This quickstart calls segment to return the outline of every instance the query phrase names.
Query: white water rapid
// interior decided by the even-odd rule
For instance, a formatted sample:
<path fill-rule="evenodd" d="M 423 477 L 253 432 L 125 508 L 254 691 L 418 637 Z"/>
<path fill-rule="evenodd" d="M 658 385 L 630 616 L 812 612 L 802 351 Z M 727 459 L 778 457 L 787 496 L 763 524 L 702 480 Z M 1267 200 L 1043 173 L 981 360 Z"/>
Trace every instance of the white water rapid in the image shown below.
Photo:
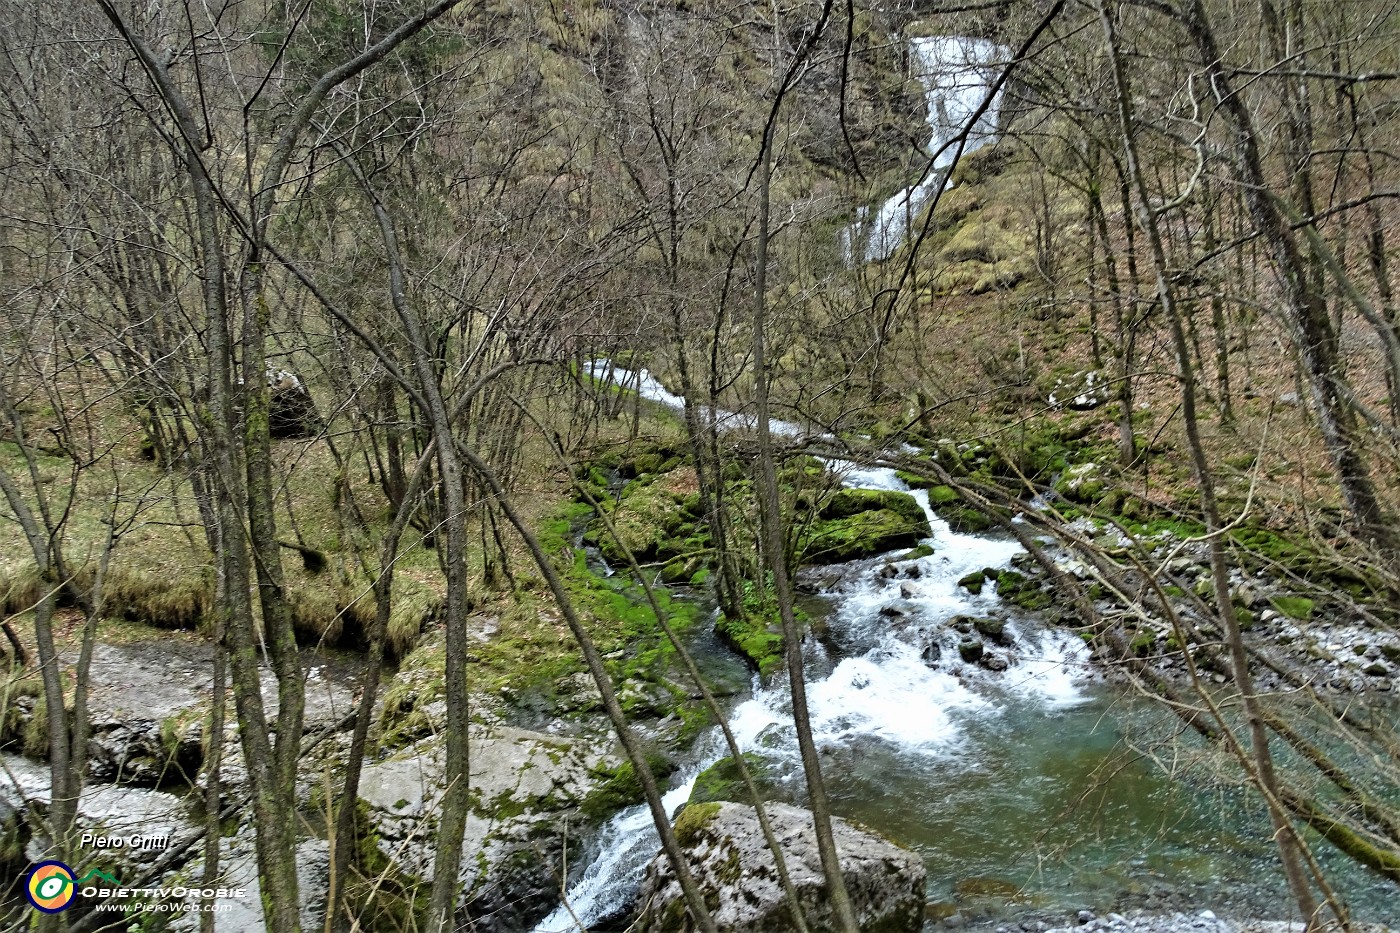
<path fill-rule="evenodd" d="M 1004 567 L 1021 549 L 1014 541 L 994 536 L 956 534 L 930 510 L 927 491 L 912 491 L 931 522 L 933 555 L 898 561 L 898 553 L 846 565 L 841 581 L 827 593 L 834 606 L 828 627 L 844 654 L 834 665 L 812 638 L 806 646 L 814 674 L 808 683 L 813 731 L 819 746 L 832 751 L 869 741 L 887 743 L 904 756 L 932 760 L 967 754 L 965 727 L 970 718 L 996 717 L 1012 699 L 1050 709 L 1079 704 L 1087 651 L 1073 634 L 1041 629 L 1011 619 L 1005 626 L 1014 643 L 1004 651 L 1009 669 L 995 674 L 960 659 L 958 647 L 962 634 L 946 624 L 954 615 L 987 616 L 1000 604 L 990 588 L 975 596 L 956 584 L 965 574 L 988 567 Z M 604 828 L 597 843 L 598 855 L 566 893 L 566 903 L 535 927 L 536 933 L 573 933 L 621 913 L 631 903 L 648 862 L 660 848 L 647 806 L 639 805 L 621 812 Z M 783 772 L 801 773 L 786 683 L 756 684 L 751 697 L 732 711 L 729 724 L 742 750 L 759 750 Z M 717 728 L 700 741 L 696 763 L 663 799 L 669 813 L 688 799 L 698 773 L 728 753 Z M 683 403 L 645 371 L 623 372 L 602 360 L 589 365 L 592 374 L 639 391 L 646 398 L 674 407 Z M 910 491 L 893 470 L 828 460 L 850 488 Z M 721 424 L 748 424 L 747 420 L 722 412 L 716 414 Z M 778 423 L 784 434 L 802 434 L 798 424 Z"/>
<path fill-rule="evenodd" d="M 871 217 L 868 207 L 859 209 L 856 222 L 843 235 L 848 258 L 863 250 L 866 262 L 887 259 L 909 235 L 920 213 L 938 187 L 946 184 L 957 155 L 957 146 L 948 146 L 965 128 L 978 108 L 986 101 L 995 76 L 1007 60 L 1007 50 L 981 38 L 939 36 L 910 39 L 911 62 L 917 69 L 916 77 L 924 88 L 928 123 L 932 132 L 928 154 L 936 157 L 922 181 L 889 197 Z M 999 93 L 971 127 L 964 150 L 964 154 L 995 140 L 998 126 Z"/>

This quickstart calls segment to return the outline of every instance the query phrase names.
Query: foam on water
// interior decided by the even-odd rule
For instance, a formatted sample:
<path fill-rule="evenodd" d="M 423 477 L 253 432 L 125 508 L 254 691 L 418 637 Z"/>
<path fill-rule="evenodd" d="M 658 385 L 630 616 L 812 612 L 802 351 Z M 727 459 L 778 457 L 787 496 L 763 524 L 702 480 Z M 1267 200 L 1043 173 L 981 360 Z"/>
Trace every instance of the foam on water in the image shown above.
<path fill-rule="evenodd" d="M 913 647 L 894 643 L 860 657 L 843 659 L 826 679 L 809 686 L 809 703 L 814 737 L 819 744 L 840 744 L 864 736 L 892 743 L 909 753 L 937 754 L 953 748 L 963 735 L 956 716 L 991 707 L 989 702 L 971 691 L 952 674 L 926 666 Z"/>

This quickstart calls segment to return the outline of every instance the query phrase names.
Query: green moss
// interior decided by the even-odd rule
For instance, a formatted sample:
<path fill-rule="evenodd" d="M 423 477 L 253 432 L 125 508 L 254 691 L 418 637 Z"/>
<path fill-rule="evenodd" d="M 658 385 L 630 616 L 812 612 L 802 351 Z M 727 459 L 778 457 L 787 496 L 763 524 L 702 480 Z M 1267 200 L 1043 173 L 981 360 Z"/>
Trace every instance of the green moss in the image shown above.
<path fill-rule="evenodd" d="M 896 476 L 912 489 L 928 489 L 935 488 L 936 484 L 931 480 L 924 476 L 906 471 L 896 471 Z"/>
<path fill-rule="evenodd" d="M 1269 598 L 1271 603 L 1277 611 L 1291 619 L 1305 621 L 1311 618 L 1315 603 L 1311 598 L 1292 596 L 1277 596 Z"/>
<path fill-rule="evenodd" d="M 950 528 L 956 533 L 973 534 L 982 532 L 991 528 L 994 523 L 986 514 L 974 508 L 965 507 L 949 509 L 939 514 L 949 523 Z"/>
<path fill-rule="evenodd" d="M 674 832 L 679 843 L 683 846 L 693 845 L 717 816 L 721 808 L 721 802 L 708 802 L 685 806 L 674 824 Z"/>
<path fill-rule="evenodd" d="M 712 802 L 725 801 L 747 804 L 753 803 L 743 782 L 733 756 L 727 756 L 716 762 L 697 776 L 689 800 L 690 805 Z M 775 785 L 769 763 L 759 755 L 751 752 L 744 753 L 743 757 L 761 799 L 766 801 L 772 798 Z"/>
<path fill-rule="evenodd" d="M 839 563 L 877 555 L 896 548 L 914 546 L 931 532 L 921 513 L 915 522 L 907 516 L 888 509 L 881 508 L 873 511 L 863 511 L 845 518 L 820 520 L 807 527 L 799 545 L 799 553 L 804 563 Z"/>
<path fill-rule="evenodd" d="M 956 491 L 945 485 L 936 485 L 929 488 L 928 494 L 931 507 L 936 511 L 943 507 L 949 506 L 959 502 L 960 498 Z"/>
<path fill-rule="evenodd" d="M 1140 657 L 1145 657 L 1149 654 L 1157 639 L 1156 633 L 1149 630 L 1143 630 L 1133 637 L 1130 643 L 1130 648 L 1133 653 Z"/>
<path fill-rule="evenodd" d="M 889 490 L 841 489 L 822 505 L 818 516 L 823 519 L 844 519 L 866 512 L 885 510 L 895 513 L 913 525 L 926 524 L 926 520 L 922 509 L 912 495 L 904 492 Z"/>
<path fill-rule="evenodd" d="M 722 639 L 753 664 L 763 677 L 769 677 L 783 665 L 783 636 L 775 631 L 767 618 L 757 613 L 746 612 L 737 619 L 722 615 L 716 622 L 715 629 Z"/>
<path fill-rule="evenodd" d="M 970 593 L 974 595 L 980 594 L 983 588 L 985 581 L 985 577 L 982 571 L 978 570 L 964 576 L 957 581 L 957 585 L 965 589 Z"/>
<path fill-rule="evenodd" d="M 909 561 L 916 560 L 933 555 L 935 552 L 935 548 L 931 544 L 923 543 L 900 555 L 897 559 L 899 561 Z"/>
<path fill-rule="evenodd" d="M 1032 611 L 1048 608 L 1053 602 L 1051 595 L 1042 591 L 1034 581 L 1015 571 L 1003 570 L 995 574 L 998 595 L 1004 600 L 1024 609 Z"/>

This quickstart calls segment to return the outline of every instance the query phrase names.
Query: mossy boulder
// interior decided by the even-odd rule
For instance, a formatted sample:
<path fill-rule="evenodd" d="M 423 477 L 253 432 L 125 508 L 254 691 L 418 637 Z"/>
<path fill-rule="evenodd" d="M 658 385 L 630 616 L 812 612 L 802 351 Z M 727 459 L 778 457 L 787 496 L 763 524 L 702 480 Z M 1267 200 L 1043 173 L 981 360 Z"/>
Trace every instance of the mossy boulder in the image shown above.
<path fill-rule="evenodd" d="M 911 561 L 918 560 L 933 555 L 936 549 L 931 545 L 927 543 L 922 543 L 897 557 L 897 561 Z"/>
<path fill-rule="evenodd" d="M 956 507 L 939 512 L 940 516 L 948 522 L 951 529 L 954 533 L 974 534 L 989 530 L 994 524 L 991 518 L 979 510 L 968 507 Z"/>
<path fill-rule="evenodd" d="M 806 528 L 799 546 L 800 559 L 805 563 L 830 564 L 870 557 L 901 547 L 910 548 L 932 533 L 927 520 L 917 501 L 907 493 L 883 490 L 841 490 L 822 506 L 817 520 Z"/>
<path fill-rule="evenodd" d="M 697 531 L 686 510 L 684 499 L 659 482 L 634 481 L 626 486 L 617 502 L 606 505 L 617 539 L 600 529 L 595 536 L 602 555 L 610 562 L 621 564 L 626 562 L 624 547 L 641 563 L 678 557 L 683 549 L 682 542 L 696 536 Z"/>
<path fill-rule="evenodd" d="M 988 617 L 974 619 L 974 628 L 978 633 L 991 640 L 1001 644 L 1008 644 L 1012 641 L 1005 629 L 1005 620 Z"/>
<path fill-rule="evenodd" d="M 773 855 L 767 848 L 754 808 L 724 801 L 686 805 L 674 826 L 693 878 L 724 933 L 793 933 L 794 928 L 778 879 Z M 915 933 L 922 927 L 926 870 L 920 857 L 837 817 L 831 821 L 836 848 L 859 928 L 868 933 Z M 802 904 L 809 928 L 814 931 L 837 929 L 824 879 L 809 811 L 776 802 L 765 805 L 765 811 L 782 849 L 787 871 Z M 633 929 L 646 933 L 690 933 L 696 929 L 667 858 L 659 855 L 648 867 L 639 898 L 639 917 Z"/>
<path fill-rule="evenodd" d="M 692 805 L 720 801 L 748 804 L 752 803 L 734 758 L 727 755 L 697 775 L 688 803 Z M 773 798 L 776 784 L 770 763 L 760 755 L 751 752 L 743 754 L 743 758 L 761 799 L 765 801 Z"/>
<path fill-rule="evenodd" d="M 1085 504 L 1095 504 L 1104 498 L 1108 490 L 1108 479 L 1104 470 L 1097 463 L 1084 463 L 1066 467 L 1055 486 L 1055 491 L 1070 501 Z"/>
<path fill-rule="evenodd" d="M 762 676 L 767 677 L 777 671 L 782 664 L 784 640 L 777 628 L 777 624 L 760 614 L 747 612 L 737 618 L 721 615 L 714 626 L 720 638 L 747 660 Z"/>
<path fill-rule="evenodd" d="M 986 579 L 982 571 L 978 570 L 961 577 L 956 584 L 974 595 L 981 594 Z"/>
<path fill-rule="evenodd" d="M 1037 610 L 1048 608 L 1053 602 L 1053 598 L 1041 589 L 1037 582 L 1014 570 L 1001 570 L 994 575 L 997 582 L 997 593 L 1003 600 L 1024 609 Z"/>
<path fill-rule="evenodd" d="M 865 512 L 886 510 L 896 513 L 914 525 L 921 523 L 927 528 L 926 516 L 916 499 L 908 493 L 890 490 L 842 489 L 836 493 L 822 505 L 819 515 L 820 519 L 845 519 Z"/>
<path fill-rule="evenodd" d="M 960 500 L 958 493 L 950 487 L 945 485 L 935 485 L 928 488 L 929 505 L 937 512 L 941 509 L 957 504 Z"/>
<path fill-rule="evenodd" d="M 906 471 L 896 471 L 896 476 L 912 489 L 927 489 L 935 487 L 938 484 L 924 476 L 914 473 Z"/>
<path fill-rule="evenodd" d="M 1277 611 L 1291 619 L 1299 621 L 1305 621 L 1311 618 L 1315 604 L 1314 600 L 1305 597 L 1289 596 L 1276 596 L 1269 599 L 1271 603 Z"/>

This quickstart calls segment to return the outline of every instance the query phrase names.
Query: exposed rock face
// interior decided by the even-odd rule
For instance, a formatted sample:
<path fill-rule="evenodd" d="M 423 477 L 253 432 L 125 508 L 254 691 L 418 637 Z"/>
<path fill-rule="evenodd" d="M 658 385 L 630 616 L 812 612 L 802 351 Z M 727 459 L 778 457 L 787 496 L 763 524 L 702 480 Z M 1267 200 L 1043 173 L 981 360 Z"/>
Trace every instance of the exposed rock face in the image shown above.
<path fill-rule="evenodd" d="M 775 870 L 774 861 L 763 840 L 753 807 L 730 803 L 710 803 L 687 806 L 677 821 L 676 832 L 721 933 L 786 933 L 794 929 Z M 915 933 L 922 925 L 926 869 L 916 855 L 837 818 L 832 823 L 844 875 L 861 929 L 867 933 Z M 765 807 L 775 834 L 784 847 L 784 857 L 810 929 L 815 933 L 836 929 L 822 875 L 810 811 L 772 802 Z M 640 915 L 637 927 L 643 933 L 689 933 L 697 928 L 685 908 L 680 888 L 664 856 L 658 856 L 648 867 L 639 900 Z"/>
<path fill-rule="evenodd" d="M 503 726 L 473 728 L 470 745 L 472 808 L 468 815 L 460 874 L 462 896 L 459 904 L 472 919 L 472 929 L 484 933 L 529 929 L 557 898 L 565 841 L 579 839 L 585 822 L 576 815 L 585 798 L 599 786 L 606 768 L 616 763 L 599 751 L 542 734 Z M 393 758 L 365 767 L 360 790 L 380 851 L 407 875 L 430 880 L 435 854 L 433 823 L 437 820 L 444 784 L 441 748 L 425 741 Z"/>

